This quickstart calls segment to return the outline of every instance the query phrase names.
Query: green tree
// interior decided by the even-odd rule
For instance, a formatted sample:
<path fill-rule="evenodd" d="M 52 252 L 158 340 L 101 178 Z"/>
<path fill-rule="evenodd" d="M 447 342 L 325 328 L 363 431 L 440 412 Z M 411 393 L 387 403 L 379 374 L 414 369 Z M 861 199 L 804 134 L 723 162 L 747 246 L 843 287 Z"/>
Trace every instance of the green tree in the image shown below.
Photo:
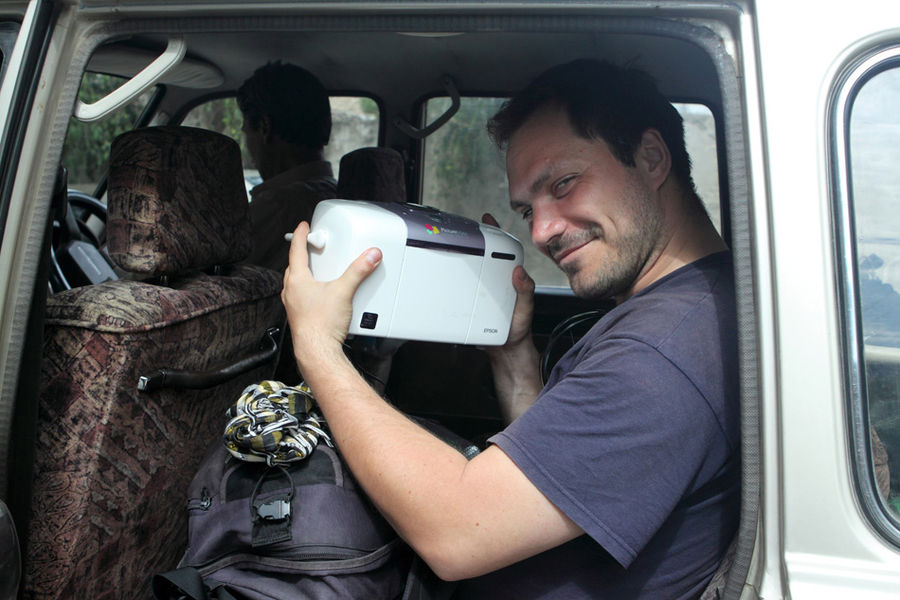
<path fill-rule="evenodd" d="M 204 103 L 195 107 L 189 112 L 182 125 L 206 129 L 219 132 L 232 138 L 240 144 L 243 168 L 248 169 L 254 168 L 250 155 L 246 147 L 242 130 L 243 119 L 235 97 L 226 97 Z"/>
<path fill-rule="evenodd" d="M 140 114 L 150 97 L 150 92 L 146 92 L 133 101 L 100 121 L 85 123 L 71 117 L 63 150 L 63 165 L 67 168 L 69 186 L 93 194 L 97 184 L 106 176 L 110 147 L 113 139 L 118 135 L 133 128 Z M 92 103 L 102 98 L 126 81 L 122 78 L 94 73 L 84 73 L 77 98 L 83 102 Z"/>

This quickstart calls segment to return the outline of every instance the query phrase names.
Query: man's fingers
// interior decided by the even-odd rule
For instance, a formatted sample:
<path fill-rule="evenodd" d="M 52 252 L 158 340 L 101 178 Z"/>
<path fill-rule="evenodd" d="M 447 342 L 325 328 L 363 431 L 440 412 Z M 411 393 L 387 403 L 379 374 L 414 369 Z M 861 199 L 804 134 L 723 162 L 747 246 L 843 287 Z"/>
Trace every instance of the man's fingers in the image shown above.
<path fill-rule="evenodd" d="M 500 227 L 499 222 L 489 213 L 484 213 L 482 216 L 482 223 L 490 225 L 496 227 Z"/>

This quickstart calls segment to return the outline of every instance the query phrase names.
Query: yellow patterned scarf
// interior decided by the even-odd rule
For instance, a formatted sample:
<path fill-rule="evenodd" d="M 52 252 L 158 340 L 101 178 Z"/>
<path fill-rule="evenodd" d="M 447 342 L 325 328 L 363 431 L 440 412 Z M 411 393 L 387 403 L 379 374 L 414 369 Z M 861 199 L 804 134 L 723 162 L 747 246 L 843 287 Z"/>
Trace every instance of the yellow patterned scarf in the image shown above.
<path fill-rule="evenodd" d="M 224 443 L 229 452 L 238 459 L 250 462 L 266 462 L 269 466 L 286 464 L 305 459 L 314 450 L 320 439 L 333 446 L 330 437 L 324 428 L 325 421 L 315 410 L 314 397 L 309 387 L 303 382 L 298 386 L 288 386 L 280 382 L 268 380 L 247 387 L 237 401 L 226 413 L 229 418 L 224 434 Z"/>

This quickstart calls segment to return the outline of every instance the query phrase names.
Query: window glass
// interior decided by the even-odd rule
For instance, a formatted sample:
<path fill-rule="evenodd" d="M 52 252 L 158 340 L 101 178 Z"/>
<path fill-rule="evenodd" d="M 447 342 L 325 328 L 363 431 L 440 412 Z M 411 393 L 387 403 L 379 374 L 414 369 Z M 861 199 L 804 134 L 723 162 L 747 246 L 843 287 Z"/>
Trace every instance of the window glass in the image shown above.
<path fill-rule="evenodd" d="M 93 195 L 99 183 L 105 179 L 111 143 L 116 136 L 133 128 L 138 118 L 152 95 L 153 91 L 149 90 L 139 96 L 135 101 L 128 104 L 107 117 L 98 121 L 86 123 L 71 117 L 63 150 L 63 165 L 68 169 L 68 187 Z M 92 103 L 105 96 L 124 83 L 124 78 L 94 73 L 84 73 L 78 95 L 80 101 Z"/>
<path fill-rule="evenodd" d="M 692 103 L 673 103 L 683 118 L 686 148 L 691 159 L 692 175 L 696 189 L 706 208 L 715 227 L 722 233 L 719 181 L 719 171 L 716 138 L 715 119 L 709 108 L 705 105 Z"/>
<path fill-rule="evenodd" d="M 332 130 L 329 144 L 324 149 L 325 159 L 331 162 L 335 176 L 338 177 L 340 159 L 346 153 L 358 148 L 377 145 L 379 129 L 379 110 L 377 105 L 372 99 L 364 97 L 341 97 L 330 97 L 332 117 Z M 261 181 L 247 149 L 241 130 L 243 120 L 235 98 L 230 97 L 212 100 L 197 106 L 188 113 L 182 124 L 186 126 L 198 127 L 219 132 L 234 138 L 240 144 L 244 169 L 245 182 L 248 190 Z"/>
<path fill-rule="evenodd" d="M 900 189 L 900 113 L 895 109 L 900 103 L 900 66 L 878 73 L 863 84 L 852 102 L 848 130 L 849 149 L 850 203 L 854 226 L 852 241 L 856 263 L 854 284 L 857 292 L 861 342 L 863 346 L 866 412 L 869 417 L 869 435 L 875 478 L 880 484 L 879 492 L 894 515 L 900 515 L 900 292 L 900 213 L 897 209 L 897 198 Z M 888 470 L 893 474 L 888 489 L 886 475 Z M 888 469 L 881 466 L 886 460 Z"/>
<path fill-rule="evenodd" d="M 461 99 L 460 109 L 449 122 L 425 140 L 422 182 L 422 203 L 480 221 L 482 214 L 490 211 L 503 227 L 522 242 L 525 249 L 525 266 L 539 286 L 569 287 L 565 275 L 548 259 L 537 251 L 531 242 L 527 224 L 510 210 L 504 156 L 491 142 L 485 130 L 486 121 L 498 110 L 505 98 L 466 97 Z M 692 159 L 695 184 L 716 226 L 720 227 L 718 172 L 714 118 L 708 107 L 696 104 L 675 104 L 684 119 L 686 145 Z M 430 123 L 446 111 L 451 104 L 448 97 L 437 97 L 428 100 L 425 107 L 425 122 Z"/>
<path fill-rule="evenodd" d="M 14 22 L 0 22 L 0 83 L 8 67 L 8 61 L 13 49 L 20 27 L 18 23 Z"/>

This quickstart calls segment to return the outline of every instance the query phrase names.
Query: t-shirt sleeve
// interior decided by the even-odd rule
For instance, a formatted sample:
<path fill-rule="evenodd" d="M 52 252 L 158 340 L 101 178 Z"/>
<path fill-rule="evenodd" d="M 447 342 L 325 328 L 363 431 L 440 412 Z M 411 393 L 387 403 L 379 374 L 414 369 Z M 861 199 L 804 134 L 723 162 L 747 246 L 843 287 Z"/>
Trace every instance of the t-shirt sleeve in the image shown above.
<path fill-rule="evenodd" d="M 666 520 L 681 498 L 696 486 L 712 437 L 718 435 L 718 427 L 703 397 L 684 374 L 654 348 L 640 341 L 619 337 L 596 343 L 569 373 L 543 392 L 532 407 L 491 441 L 502 449 L 549 499 L 626 568 Z"/>

